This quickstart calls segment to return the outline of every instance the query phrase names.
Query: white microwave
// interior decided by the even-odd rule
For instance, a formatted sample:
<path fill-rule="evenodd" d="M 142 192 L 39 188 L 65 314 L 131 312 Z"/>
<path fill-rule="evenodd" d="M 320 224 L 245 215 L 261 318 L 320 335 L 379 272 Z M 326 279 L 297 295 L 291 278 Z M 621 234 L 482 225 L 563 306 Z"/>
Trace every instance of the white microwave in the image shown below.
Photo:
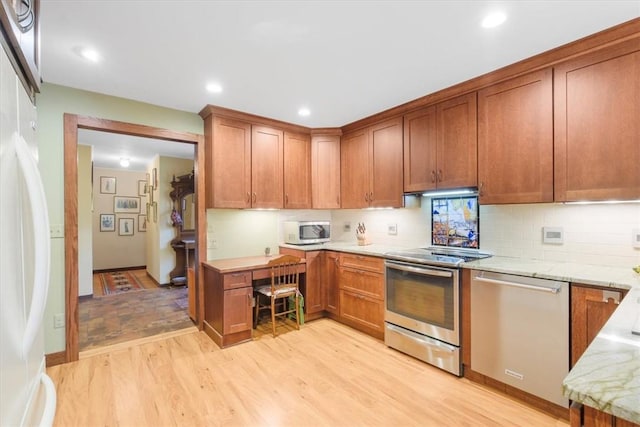
<path fill-rule="evenodd" d="M 321 243 L 330 241 L 330 221 L 285 221 L 283 225 L 284 233 L 284 239 L 285 243 L 298 245 L 313 244 Z"/>

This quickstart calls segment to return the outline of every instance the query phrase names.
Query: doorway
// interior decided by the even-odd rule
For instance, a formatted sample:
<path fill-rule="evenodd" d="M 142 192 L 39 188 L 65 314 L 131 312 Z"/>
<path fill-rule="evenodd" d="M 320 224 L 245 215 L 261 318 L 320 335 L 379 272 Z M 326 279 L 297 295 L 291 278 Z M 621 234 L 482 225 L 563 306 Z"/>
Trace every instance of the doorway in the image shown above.
<path fill-rule="evenodd" d="M 199 257 L 206 254 L 206 220 L 204 202 L 204 139 L 202 135 L 185 132 L 177 132 L 160 128 L 70 114 L 64 114 L 64 179 L 65 189 L 64 193 L 65 231 L 65 293 L 66 331 L 65 362 L 78 360 L 79 345 L 78 290 L 79 283 L 78 270 L 78 170 L 77 165 L 78 129 L 86 129 L 118 134 L 137 136 L 196 145 L 194 164 L 196 211 L 195 231 L 197 238 L 195 280 L 194 288 L 196 299 L 196 325 L 202 330 L 203 297 L 202 276 L 199 265 Z"/>

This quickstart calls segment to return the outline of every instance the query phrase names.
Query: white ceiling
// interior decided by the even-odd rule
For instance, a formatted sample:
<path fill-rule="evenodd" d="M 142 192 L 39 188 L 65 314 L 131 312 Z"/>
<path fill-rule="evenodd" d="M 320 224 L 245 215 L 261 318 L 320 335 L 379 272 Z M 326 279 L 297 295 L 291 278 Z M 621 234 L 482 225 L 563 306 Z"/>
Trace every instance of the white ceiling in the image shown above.
<path fill-rule="evenodd" d="M 44 81 L 197 113 L 208 103 L 311 127 L 341 126 L 588 35 L 640 16 L 640 0 L 459 1 L 189 1 L 41 0 L 41 68 Z M 505 10 L 509 19 L 500 27 L 488 30 L 479 27 L 485 13 L 497 9 Z M 76 53 L 84 46 L 96 49 L 103 58 L 97 63 L 87 62 Z M 218 81 L 224 88 L 221 94 L 205 92 L 205 84 Z M 311 110 L 311 116 L 301 118 L 296 111 L 304 106 Z"/>

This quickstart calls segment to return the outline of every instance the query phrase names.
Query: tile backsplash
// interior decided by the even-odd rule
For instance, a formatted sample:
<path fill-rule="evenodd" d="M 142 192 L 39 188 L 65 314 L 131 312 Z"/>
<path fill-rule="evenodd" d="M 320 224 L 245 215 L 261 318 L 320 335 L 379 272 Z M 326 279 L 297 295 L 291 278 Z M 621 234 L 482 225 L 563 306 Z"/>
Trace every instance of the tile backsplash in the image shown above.
<path fill-rule="evenodd" d="M 533 259 L 626 267 L 640 264 L 640 250 L 632 246 L 632 234 L 634 229 L 640 229 L 640 203 L 622 204 L 567 205 L 561 204 L 541 204 L 480 206 L 480 250 L 503 256 L 524 257 Z M 414 247 L 427 246 L 431 243 L 430 200 L 408 197 L 404 209 L 304 210 L 255 211 L 247 210 L 208 210 L 208 259 L 213 259 L 262 254 L 268 245 L 274 254 L 282 240 L 282 222 L 286 220 L 332 220 L 332 241 L 356 242 L 355 232 L 358 222 L 364 222 L 367 228 L 368 239 L 373 243 L 401 247 Z M 564 244 L 546 244 L 542 242 L 542 227 L 562 227 L 564 234 Z M 397 227 L 397 234 L 388 234 L 390 224 Z M 350 223 L 350 231 L 343 230 L 346 223 Z"/>

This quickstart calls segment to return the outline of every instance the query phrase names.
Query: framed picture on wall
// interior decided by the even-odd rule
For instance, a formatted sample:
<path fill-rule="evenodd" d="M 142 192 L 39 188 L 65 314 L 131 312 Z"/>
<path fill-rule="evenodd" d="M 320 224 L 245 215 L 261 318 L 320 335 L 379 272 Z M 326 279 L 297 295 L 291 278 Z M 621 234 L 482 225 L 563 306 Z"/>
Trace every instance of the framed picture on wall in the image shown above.
<path fill-rule="evenodd" d="M 152 184 L 154 189 L 158 188 L 158 183 L 157 168 L 153 168 L 152 173 Z"/>
<path fill-rule="evenodd" d="M 111 232 L 115 231 L 115 215 L 113 214 L 100 214 L 100 232 Z"/>
<path fill-rule="evenodd" d="M 147 187 L 147 182 L 143 180 L 139 180 L 138 183 L 138 195 L 140 196 L 144 196 L 146 195 L 148 190 Z"/>
<path fill-rule="evenodd" d="M 140 197 L 134 197 L 114 196 L 114 213 L 140 213 Z"/>
<path fill-rule="evenodd" d="M 101 176 L 100 179 L 100 193 L 107 194 L 115 194 L 116 192 L 116 179 L 115 177 L 111 177 Z"/>
<path fill-rule="evenodd" d="M 141 232 L 146 232 L 147 230 L 147 215 L 138 215 L 138 231 Z"/>
<path fill-rule="evenodd" d="M 118 235 L 123 236 L 130 236 L 134 235 L 134 219 L 132 218 L 119 218 L 118 221 Z"/>

